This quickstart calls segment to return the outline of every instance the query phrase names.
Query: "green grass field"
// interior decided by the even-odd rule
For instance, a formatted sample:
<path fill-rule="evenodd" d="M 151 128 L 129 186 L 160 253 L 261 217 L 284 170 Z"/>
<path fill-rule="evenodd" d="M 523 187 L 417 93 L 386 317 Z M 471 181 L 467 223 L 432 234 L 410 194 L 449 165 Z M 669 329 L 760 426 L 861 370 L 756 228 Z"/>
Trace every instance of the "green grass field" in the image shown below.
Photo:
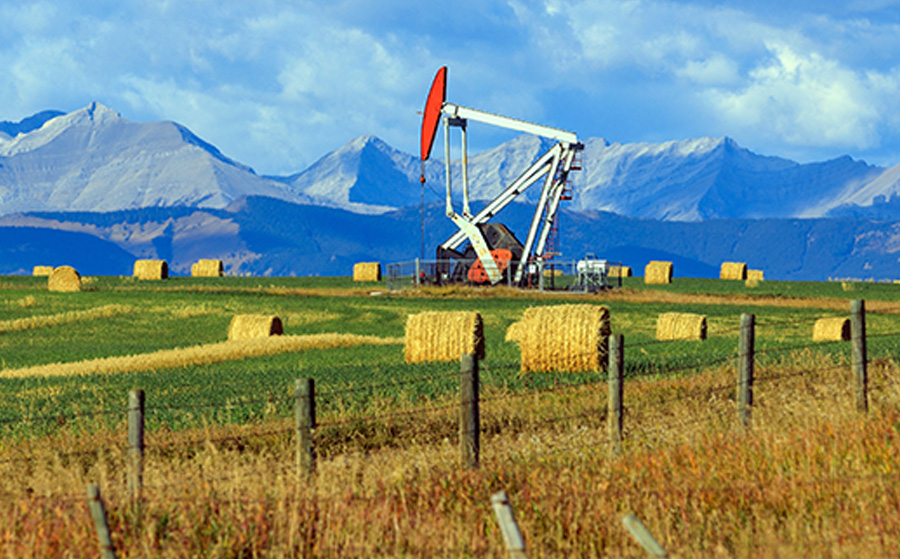
<path fill-rule="evenodd" d="M 224 341 L 232 315 L 243 313 L 275 314 L 283 319 L 286 335 L 298 335 L 336 332 L 402 338 L 407 315 L 425 310 L 475 310 L 484 317 L 487 355 L 482 367 L 482 383 L 515 390 L 569 382 L 603 381 L 602 375 L 568 374 L 521 375 L 517 344 L 504 341 L 505 331 L 529 306 L 577 302 L 608 305 L 614 332 L 626 337 L 626 375 L 681 375 L 722 362 L 732 362 L 736 351 L 740 313 L 756 313 L 759 360 L 777 362 L 788 348 L 811 345 L 812 320 L 825 316 L 846 316 L 853 297 L 900 306 L 900 285 L 868 284 L 765 282 L 750 289 L 741 282 L 681 279 L 668 286 L 644 286 L 639 278 L 628 278 L 624 290 L 598 295 L 521 293 L 483 289 L 438 289 L 426 297 L 415 291 L 386 292 L 380 285 L 355 284 L 348 278 L 174 278 L 160 282 L 110 277 L 86 278 L 84 291 L 75 294 L 46 292 L 44 278 L 6 277 L 0 281 L 0 433 L 41 435 L 61 427 L 89 429 L 121 423 L 128 391 L 134 387 L 146 390 L 151 428 L 189 428 L 212 423 L 238 423 L 291 415 L 291 388 L 296 378 L 312 377 L 321 393 L 333 393 L 322 401 L 322 410 L 364 409 L 374 397 L 408 404 L 454 394 L 457 386 L 452 378 L 418 381 L 455 372 L 457 364 L 406 365 L 402 345 L 368 346 L 302 352 L 140 372 L 61 377 L 4 378 L 4 372 L 39 365 L 136 354 Z M 656 316 L 669 311 L 701 313 L 708 316 L 709 338 L 705 341 L 655 342 Z M 895 352 L 890 333 L 900 331 L 900 315 L 880 311 L 868 315 L 870 357 L 892 357 Z M 78 318 L 42 327 L 39 319 L 105 308 L 114 308 L 109 316 Z M 819 343 L 816 350 L 846 357 L 849 344 Z M 16 320 L 34 318 L 37 325 L 18 330 L 9 328 Z M 651 300 L 657 294 L 666 294 L 672 300 Z"/>
<path fill-rule="evenodd" d="M 640 557 L 643 553 L 622 527 L 621 517 L 636 512 L 674 557 L 896 557 L 900 421 L 897 358 L 900 334 L 900 285 L 766 282 L 751 288 L 740 282 L 680 279 L 667 286 L 645 286 L 635 277 L 623 289 L 597 295 L 461 288 L 427 289 L 387 293 L 382 285 L 359 285 L 346 278 L 182 278 L 143 283 L 127 278 L 86 278 L 84 292 L 68 294 L 47 293 L 44 278 L 0 277 L 0 548 L 10 557 L 96 557 L 96 537 L 84 503 L 85 483 L 101 485 L 117 550 L 125 557 L 506 557 L 489 496 L 502 488 L 511 496 L 532 557 Z M 625 336 L 625 431 L 622 455 L 610 454 L 605 373 L 521 374 L 518 344 L 504 340 L 506 329 L 532 305 L 587 303 L 609 306 L 613 332 Z M 476 310 L 484 317 L 487 356 L 481 364 L 481 467 L 461 468 L 458 453 L 458 363 L 405 364 L 402 345 L 406 316 L 425 310 Z M 78 361 L 222 343 L 232 316 L 239 313 L 274 313 L 283 319 L 286 337 L 337 332 L 391 339 L 391 344 L 317 349 L 180 367 L 80 375 Z M 869 412 L 857 411 L 847 342 L 811 342 L 815 319 L 849 315 L 850 299 L 866 299 L 870 376 Z M 127 492 L 126 401 L 130 388 L 145 389 L 148 428 L 145 485 L 140 516 Z M 319 468 L 313 482 L 295 467 L 292 390 L 296 378 L 315 378 L 318 425 L 313 434 Z M 740 314 L 756 314 L 757 379 L 751 426 L 742 426 L 736 418 L 735 373 Z M 704 341 L 659 342 L 654 338 L 658 314 L 671 311 L 706 314 L 710 336 Z M 42 377 L 48 369 L 73 373 Z"/>

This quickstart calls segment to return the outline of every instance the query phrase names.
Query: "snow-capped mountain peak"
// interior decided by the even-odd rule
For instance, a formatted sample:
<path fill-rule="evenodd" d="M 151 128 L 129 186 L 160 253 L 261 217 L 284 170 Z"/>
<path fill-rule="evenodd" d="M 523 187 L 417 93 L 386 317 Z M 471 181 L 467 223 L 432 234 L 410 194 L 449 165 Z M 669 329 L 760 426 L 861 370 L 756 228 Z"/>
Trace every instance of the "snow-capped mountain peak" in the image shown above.
<path fill-rule="evenodd" d="M 259 177 L 249 168 L 226 157 L 215 147 L 199 138 L 182 125 L 169 121 L 137 123 L 122 118 L 118 112 L 94 101 L 86 107 L 48 120 L 40 127 L 0 143 L 0 214 L 27 211 L 72 210 L 106 211 L 157 206 L 192 205 L 207 207 L 223 207 L 240 196 L 258 194 L 299 202 L 308 202 L 307 198 L 294 192 L 283 184 Z"/>
<path fill-rule="evenodd" d="M 71 113 L 58 116 L 47 121 L 39 128 L 33 131 L 18 135 L 0 146 L 0 156 L 8 157 L 37 149 L 50 143 L 67 130 L 78 127 L 95 127 L 108 125 L 123 120 L 119 113 L 95 101 L 87 106 Z"/>

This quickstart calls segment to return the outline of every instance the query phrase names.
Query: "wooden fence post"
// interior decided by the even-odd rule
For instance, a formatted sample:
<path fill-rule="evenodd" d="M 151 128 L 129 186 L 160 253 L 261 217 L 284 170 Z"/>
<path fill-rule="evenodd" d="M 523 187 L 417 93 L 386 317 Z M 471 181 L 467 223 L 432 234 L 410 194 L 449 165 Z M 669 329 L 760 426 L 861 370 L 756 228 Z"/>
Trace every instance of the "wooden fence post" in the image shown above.
<path fill-rule="evenodd" d="M 527 559 L 524 540 L 517 522 L 506 491 L 500 491 L 492 496 L 491 500 L 494 511 L 501 529 L 510 559 Z"/>
<path fill-rule="evenodd" d="M 624 338 L 622 334 L 611 335 L 609 342 L 609 350 L 610 354 L 608 374 L 609 383 L 608 428 L 610 442 L 613 456 L 621 456 L 623 433 L 623 390 L 624 368 Z"/>
<path fill-rule="evenodd" d="M 90 483 L 87 487 L 88 502 L 91 515 L 94 522 L 98 537 L 100 553 L 102 559 L 116 559 L 115 550 L 111 540 L 106 511 L 100 493 L 98 485 Z"/>
<path fill-rule="evenodd" d="M 666 557 L 667 553 L 655 539 L 650 532 L 640 520 L 633 514 L 627 514 L 623 519 L 623 523 L 628 530 L 635 539 L 644 549 L 648 554 L 654 557 Z"/>
<path fill-rule="evenodd" d="M 743 426 L 748 426 L 750 421 L 753 395 L 754 362 L 755 340 L 755 314 L 741 314 L 741 321 L 739 347 L 738 386 L 738 417 Z"/>
<path fill-rule="evenodd" d="M 297 441 L 296 456 L 296 464 L 298 475 L 314 475 L 316 467 L 312 436 L 312 430 L 316 425 L 314 380 L 309 378 L 295 380 L 295 424 Z"/>
<path fill-rule="evenodd" d="M 145 453 L 144 432 L 145 422 L 144 418 L 145 406 L 145 392 L 141 389 L 134 389 L 129 392 L 128 405 L 128 445 L 129 449 L 128 492 L 130 498 L 134 499 L 139 497 L 143 487 L 144 457 Z"/>
<path fill-rule="evenodd" d="M 461 358 L 459 435 L 462 466 L 473 469 L 479 467 L 480 453 L 480 421 L 479 398 L 479 364 L 476 354 L 463 354 Z"/>
<path fill-rule="evenodd" d="M 865 309 L 865 300 L 852 300 L 851 305 L 851 329 L 852 357 L 853 369 L 856 385 L 857 409 L 861 412 L 867 412 L 868 408 L 867 355 Z"/>

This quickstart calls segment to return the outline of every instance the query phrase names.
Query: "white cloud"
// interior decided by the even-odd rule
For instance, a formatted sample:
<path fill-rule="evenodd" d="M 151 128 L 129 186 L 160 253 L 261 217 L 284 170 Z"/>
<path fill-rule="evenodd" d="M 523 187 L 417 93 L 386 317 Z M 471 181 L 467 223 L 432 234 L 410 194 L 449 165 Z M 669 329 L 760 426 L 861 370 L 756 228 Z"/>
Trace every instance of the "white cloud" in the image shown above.
<path fill-rule="evenodd" d="M 357 135 L 376 134 L 400 149 L 415 151 L 421 105 L 434 71 L 443 64 L 450 66 L 449 96 L 458 103 L 628 142 L 727 134 L 763 153 L 778 154 L 782 146 L 810 146 L 818 154 L 831 155 L 837 149 L 889 150 L 900 154 L 900 113 L 894 101 L 900 88 L 900 26 L 877 19 L 878 12 L 846 12 L 837 8 L 819 13 L 813 4 L 783 17 L 768 17 L 751 1 L 724 7 L 710 0 L 467 0 L 451 5 L 426 5 L 410 0 L 316 2 L 209 0 L 118 2 L 111 0 L 47 0 L 35 2 L 0 0 L 0 63 L 10 78 L 0 81 L 0 119 L 19 119 L 44 108 L 74 110 L 98 99 L 133 120 L 176 119 L 232 157 L 265 173 L 294 173 Z M 474 143 L 495 137 L 477 132 L 469 139 Z M 778 10 L 778 3 L 767 2 L 767 10 Z"/>
<path fill-rule="evenodd" d="M 717 53 L 708 58 L 697 60 L 688 60 L 683 67 L 675 70 L 675 74 L 695 84 L 711 86 L 725 86 L 739 83 L 740 79 L 737 62 L 721 54 Z"/>
<path fill-rule="evenodd" d="M 870 148 L 879 142 L 878 126 L 881 116 L 876 108 L 877 96 L 873 92 L 868 78 L 816 53 L 801 54 L 784 45 L 773 44 L 768 46 L 772 57 L 749 73 L 749 84 L 735 91 L 711 90 L 709 96 L 722 119 L 733 129 L 756 136 L 765 136 L 794 145 Z"/>

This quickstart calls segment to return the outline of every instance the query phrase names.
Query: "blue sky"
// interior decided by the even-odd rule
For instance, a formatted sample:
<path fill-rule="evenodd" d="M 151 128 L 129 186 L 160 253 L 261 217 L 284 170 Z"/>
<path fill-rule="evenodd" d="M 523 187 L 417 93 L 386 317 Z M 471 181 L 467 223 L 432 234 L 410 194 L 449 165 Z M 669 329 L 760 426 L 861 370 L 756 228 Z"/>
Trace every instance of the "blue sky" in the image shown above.
<path fill-rule="evenodd" d="M 728 136 L 757 153 L 787 157 L 803 162 L 824 160 L 846 154 L 884 167 L 900 163 L 900 0 L 860 0 L 845 2 L 601 0 L 467 0 L 435 6 L 415 0 L 342 1 L 72 0 L 38 1 L 0 0 L 0 68 L 7 70 L 0 84 L 0 120 L 17 121 L 42 109 L 76 110 L 97 99 L 133 121 L 172 120 L 182 123 L 232 157 L 266 175 L 295 173 L 358 135 L 372 134 L 409 153 L 417 152 L 420 111 L 434 72 L 443 64 L 449 66 L 448 99 L 456 103 L 576 131 L 581 138 L 602 137 L 612 142 L 664 141 L 709 136 Z M 472 128 L 469 141 L 475 150 L 491 147 L 509 137 L 491 128 Z"/>

